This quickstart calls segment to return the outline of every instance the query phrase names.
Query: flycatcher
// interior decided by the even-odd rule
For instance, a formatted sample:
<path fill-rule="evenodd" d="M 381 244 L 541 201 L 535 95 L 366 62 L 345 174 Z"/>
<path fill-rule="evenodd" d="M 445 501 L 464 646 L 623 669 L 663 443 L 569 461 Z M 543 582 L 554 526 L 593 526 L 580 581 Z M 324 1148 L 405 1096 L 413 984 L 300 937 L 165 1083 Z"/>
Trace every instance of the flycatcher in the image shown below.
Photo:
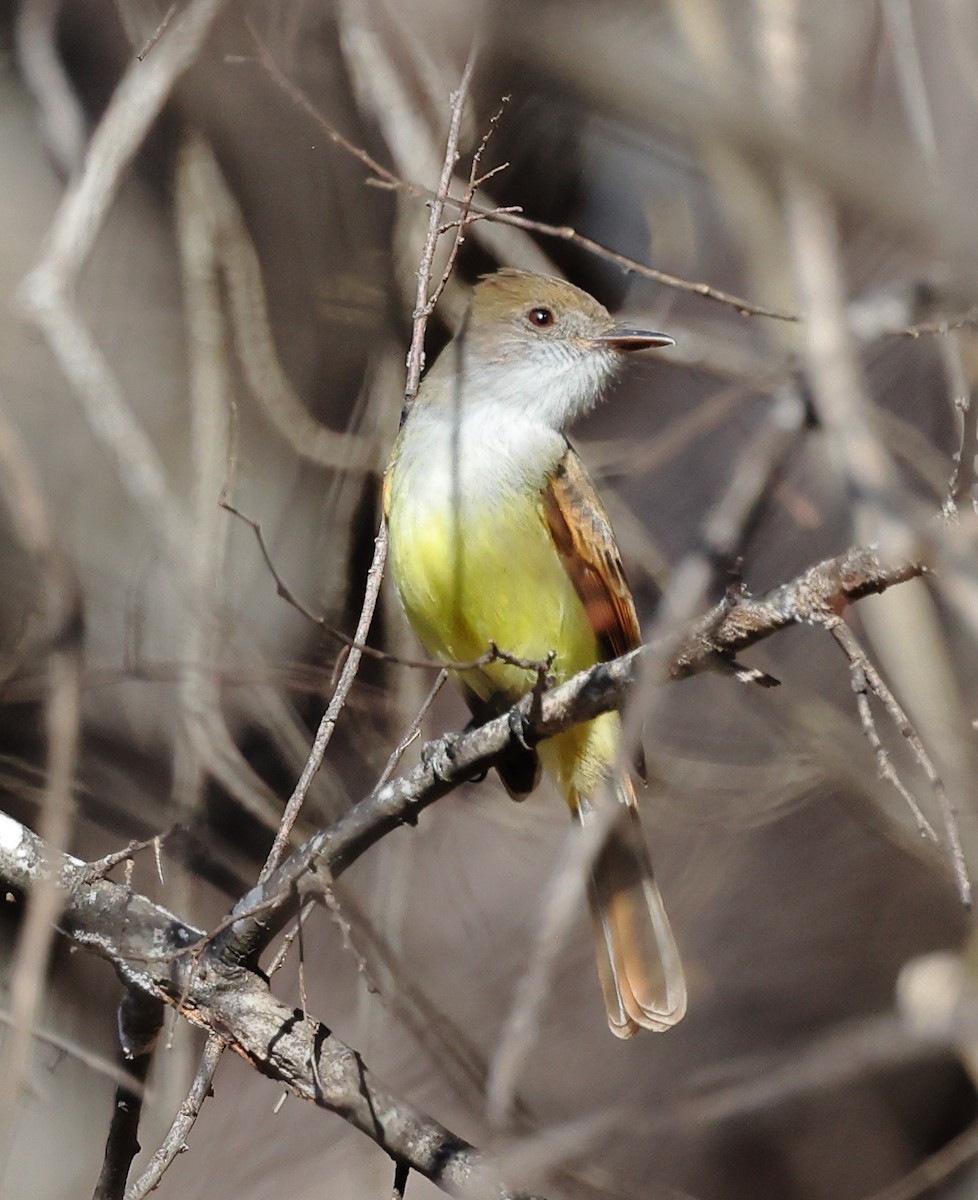
<path fill-rule="evenodd" d="M 410 623 L 429 654 L 447 664 L 472 663 L 493 644 L 513 656 L 542 663 L 553 652 L 553 673 L 559 681 L 639 645 L 639 625 L 609 518 L 564 429 L 592 408 L 628 352 L 674 344 L 665 334 L 620 327 L 593 297 L 562 280 L 504 269 L 477 284 L 464 326 L 428 372 L 395 445 L 383 488 L 392 576 Z M 665 1031 L 685 1015 L 686 993 L 681 963 L 652 869 L 627 768 L 620 762 L 621 720 L 610 712 L 556 736 L 499 769 L 503 782 L 517 799 L 532 790 L 539 777 L 537 756 L 582 824 L 591 818 L 613 794 L 623 806 L 594 862 L 587 890 L 595 923 L 598 971 L 610 1027 L 618 1037 L 631 1037 L 640 1027 Z M 478 723 L 500 714 L 534 686 L 534 672 L 498 660 L 453 673 Z"/>

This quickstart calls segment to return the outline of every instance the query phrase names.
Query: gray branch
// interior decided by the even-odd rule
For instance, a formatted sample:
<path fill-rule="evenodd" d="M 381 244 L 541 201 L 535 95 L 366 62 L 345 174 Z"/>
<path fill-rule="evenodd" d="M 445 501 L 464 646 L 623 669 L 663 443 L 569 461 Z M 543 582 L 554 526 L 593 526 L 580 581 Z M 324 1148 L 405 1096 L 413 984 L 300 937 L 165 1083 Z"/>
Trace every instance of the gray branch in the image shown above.
<path fill-rule="evenodd" d="M 288 1087 L 293 1093 L 339 1115 L 373 1139 L 393 1160 L 421 1173 L 453 1195 L 488 1200 L 534 1200 L 504 1187 L 485 1155 L 390 1091 L 376 1079 L 357 1053 L 333 1035 L 324 1024 L 276 999 L 260 974 L 183 952 L 202 941 L 203 933 L 126 886 L 95 876 L 85 863 L 50 850 L 33 832 L 0 814 L 0 872 L 10 890 L 26 893 L 51 871 L 63 896 L 60 930 L 73 942 L 110 961 L 127 987 L 158 997 L 179 1010 L 188 1020 L 220 1038 L 260 1072 Z"/>
<path fill-rule="evenodd" d="M 677 680 L 733 663 L 738 653 L 794 623 L 822 624 L 854 601 L 925 573 L 926 567 L 917 561 L 886 562 L 875 548 L 858 548 L 815 565 L 793 580 L 756 598 L 745 596 L 725 599 L 681 634 L 646 646 L 581 673 L 540 697 L 527 696 L 507 714 L 461 735 L 448 734 L 425 745 L 418 766 L 377 789 L 337 821 L 308 840 L 280 869 L 244 896 L 234 910 L 241 918 L 221 931 L 207 952 L 231 964 L 251 966 L 304 900 L 321 896 L 336 877 L 376 842 L 399 825 L 413 824 L 427 806 L 521 748 L 520 742 L 535 743 L 623 704 L 635 681 L 639 656 L 650 655 L 659 665 L 663 680 Z"/>
<path fill-rule="evenodd" d="M 623 704 L 634 681 L 639 655 L 650 655 L 664 680 L 684 678 L 720 664 L 729 668 L 736 654 L 792 623 L 824 623 L 853 601 L 925 573 L 919 562 L 887 563 L 872 549 L 856 549 L 810 568 L 795 580 L 757 598 L 738 596 L 723 601 L 679 636 L 641 649 L 580 674 L 538 698 L 528 697 L 508 714 L 462 735 L 447 735 L 428 744 L 417 767 L 375 790 L 341 819 L 315 836 L 237 904 L 231 918 L 210 936 L 127 887 L 107 880 L 98 869 L 52 850 L 28 829 L 0 813 L 0 877 L 9 890 L 25 894 L 42 879 L 53 875 L 63 898 L 59 929 L 76 944 L 109 961 L 127 987 L 161 999 L 297 1095 L 338 1114 L 373 1139 L 399 1163 L 421 1173 L 452 1194 L 503 1200 L 517 1196 L 502 1184 L 488 1157 L 384 1087 L 355 1052 L 315 1019 L 275 998 L 256 966 L 259 955 L 304 900 L 324 896 L 336 876 L 392 828 L 413 822 L 433 801 L 502 760 L 522 739 L 533 743 Z"/>

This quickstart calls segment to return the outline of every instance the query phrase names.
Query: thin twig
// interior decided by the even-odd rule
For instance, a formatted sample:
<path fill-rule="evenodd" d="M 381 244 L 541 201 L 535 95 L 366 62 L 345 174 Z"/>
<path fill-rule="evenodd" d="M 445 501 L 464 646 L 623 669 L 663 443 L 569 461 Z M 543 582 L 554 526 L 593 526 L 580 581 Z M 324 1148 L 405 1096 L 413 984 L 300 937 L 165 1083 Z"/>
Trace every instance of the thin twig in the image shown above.
<path fill-rule="evenodd" d="M 313 779 L 321 764 L 340 713 L 344 706 L 359 669 L 362 653 L 355 645 L 365 643 L 373 618 L 387 556 L 387 526 L 382 524 L 376 538 L 372 561 L 368 571 L 363 604 L 354 637 L 354 643 L 345 662 L 336 688 L 319 725 L 310 754 L 286 807 L 281 823 L 260 877 L 263 882 L 277 867 L 286 849 L 291 831 Z M 451 97 L 451 119 L 438 195 L 431 205 L 427 236 L 417 275 L 418 283 L 411 342 L 408 354 L 404 406 L 406 412 L 417 392 L 423 363 L 424 336 L 430 311 L 428 298 L 434 259 L 444 208 L 444 200 L 457 160 L 461 117 L 474 68 L 475 54 L 474 49 L 468 59 L 458 88 Z"/>
<path fill-rule="evenodd" d="M 626 274 L 634 274 L 665 287 L 713 301 L 732 308 L 740 315 L 747 317 L 757 316 L 785 322 L 798 323 L 801 319 L 795 314 L 757 304 L 703 282 L 688 280 L 655 268 L 607 247 L 567 225 L 558 226 L 511 213 L 485 210 L 473 205 L 473 210 L 481 216 L 531 232 L 569 242 L 601 259 L 615 264 Z"/>
<path fill-rule="evenodd" d="M 310 839 L 277 872 L 239 901 L 240 912 L 262 905 L 261 920 L 243 919 L 215 940 L 206 953 L 237 963 L 252 964 L 307 897 L 320 895 L 316 864 L 322 861 L 329 868 L 330 880 L 391 830 L 406 823 L 413 824 L 423 809 L 455 788 L 477 776 L 520 748 L 518 732 L 537 740 L 553 736 L 574 724 L 621 706 L 634 684 L 642 656 L 652 656 L 662 679 L 681 679 L 714 667 L 718 656 L 732 662 L 741 651 L 793 624 L 823 624 L 851 602 L 925 573 L 920 562 L 885 562 L 875 550 L 858 547 L 844 555 L 819 563 L 792 581 L 761 596 L 724 601 L 682 631 L 577 675 L 542 696 L 538 718 L 531 720 L 534 698 L 527 695 L 506 714 L 462 734 L 449 734 L 426 745 L 417 767 L 379 788 L 328 828 Z M 264 907 L 270 897 L 277 897 L 277 906 Z"/>
<path fill-rule="evenodd" d="M 906 742 L 926 776 L 937 799 L 942 815 L 950 851 L 953 872 L 962 903 L 970 908 L 972 901 L 972 885 L 961 841 L 957 812 L 929 754 L 906 713 L 877 671 L 849 627 L 841 618 L 834 617 L 823 622 L 847 657 L 854 672 L 858 672 L 859 683 L 865 685 L 875 695 Z M 911 801 L 911 808 L 919 825 L 923 818 L 917 805 Z M 899 788 L 901 795 L 907 796 L 905 789 Z M 893 782 L 892 775 L 883 776 Z"/>
<path fill-rule="evenodd" d="M 254 534 L 263 560 L 275 583 L 278 595 L 306 619 L 315 625 L 325 635 L 341 643 L 344 647 L 376 660 L 407 667 L 442 670 L 442 664 L 434 660 L 410 659 L 395 655 L 370 645 L 327 623 L 326 618 L 312 611 L 296 594 L 280 573 L 267 545 L 261 523 L 232 505 L 223 492 L 218 502 L 223 509 L 248 526 Z"/>
<path fill-rule="evenodd" d="M 141 1175 L 126 1191 L 124 1200 L 142 1200 L 159 1185 L 165 1172 L 179 1154 L 187 1149 L 187 1139 L 205 1100 L 212 1092 L 213 1081 L 224 1047 L 223 1042 L 213 1034 L 208 1039 L 192 1085 L 159 1149 L 155 1152 Z"/>
<path fill-rule="evenodd" d="M 176 12 L 178 6 L 175 1 L 170 6 L 153 32 L 136 55 L 137 60 L 142 62 L 157 43 L 169 24 Z"/>
<path fill-rule="evenodd" d="M 280 573 L 271 555 L 260 523 L 232 505 L 223 493 L 219 500 L 220 506 L 245 524 L 253 531 L 264 562 L 275 583 L 277 592 L 280 597 L 327 636 L 339 642 L 347 649 L 388 664 L 426 670 L 464 672 L 499 661 L 537 673 L 543 664 L 513 654 L 491 643 L 484 654 L 473 660 L 445 663 L 441 660 L 410 658 L 377 648 L 328 624 L 325 618 L 313 612 L 295 593 Z M 335 669 L 339 673 L 347 658 Z"/>
<path fill-rule="evenodd" d="M 267 45 L 259 35 L 253 23 L 246 18 L 245 25 L 256 47 L 258 63 L 295 106 L 303 111 L 331 142 L 362 163 L 371 173 L 394 189 L 402 189 L 406 187 L 398 177 L 367 152 L 341 134 L 312 103 L 303 91 L 282 71 Z M 417 186 L 415 194 L 431 196 L 430 190 Z"/>
<path fill-rule="evenodd" d="M 350 954 L 356 965 L 358 974 L 362 977 L 369 992 L 376 994 L 378 989 L 371 976 L 367 960 L 353 940 L 351 920 L 345 911 L 345 906 L 340 901 L 331 882 L 324 886 L 322 894 L 322 902 L 339 932 L 343 949 Z M 300 955 L 300 983 L 302 979 L 302 927 L 300 922 L 298 932 Z"/>
<path fill-rule="evenodd" d="M 313 910 L 313 904 L 309 903 L 298 913 L 284 934 L 280 945 L 266 970 L 266 974 L 269 979 L 280 970 L 284 963 L 293 943 L 301 933 L 301 928 Z"/>
<path fill-rule="evenodd" d="M 437 191 L 430 201 L 428 230 L 420 266 L 417 275 L 417 285 L 413 317 L 412 336 L 407 357 L 407 375 L 402 420 L 406 417 L 417 393 L 424 363 L 424 337 L 428 318 L 434 307 L 431 279 L 435 254 L 444 212 L 459 154 L 458 150 L 462 113 L 474 69 L 476 51 L 472 48 L 459 85 L 451 98 L 451 118 L 442 170 Z M 444 274 L 435 291 L 439 294 L 444 285 Z"/>
<path fill-rule="evenodd" d="M 741 315 L 765 317 L 795 323 L 800 319 L 794 314 L 759 305 L 703 282 L 691 281 L 657 269 L 607 247 L 567 225 L 557 225 L 532 219 L 518 213 L 472 204 L 468 207 L 479 218 L 571 243 L 603 260 L 614 263 L 626 273 L 635 274 L 666 287 L 702 297 L 733 308 Z M 251 29 L 257 47 L 259 63 L 297 106 L 303 110 L 331 142 L 358 160 L 387 187 L 430 202 L 438 202 L 438 193 L 400 177 L 341 134 L 280 69 L 265 45 Z M 442 202 L 461 211 L 465 201 L 450 196 L 446 189 Z"/>
<path fill-rule="evenodd" d="M 915 1200 L 926 1195 L 937 1195 L 937 1189 L 963 1167 L 973 1162 L 978 1154 L 978 1124 L 973 1123 L 926 1158 L 910 1171 L 892 1183 L 866 1197 L 865 1200 Z"/>
<path fill-rule="evenodd" d="M 387 146 L 394 170 L 401 179 L 429 179 L 442 157 L 442 129 L 436 128 L 434 114 L 441 110 L 441 99 L 454 85 L 449 64 L 433 58 L 402 6 L 383 0 L 381 6 L 390 26 L 383 34 L 377 27 L 377 11 L 370 15 L 358 0 L 342 0 L 338 5 L 341 48 L 360 110 L 371 115 Z M 499 264 L 517 264 L 550 276 L 560 272 L 551 259 L 527 232 L 493 222 L 472 220 L 472 233 L 483 249 Z M 402 207 L 394 234 L 396 256 L 400 262 L 411 254 L 420 215 L 412 205 Z M 464 308 L 463 288 L 457 287 L 441 314 L 451 329 L 458 328 Z M 464 190 L 467 183 L 456 176 L 451 188 L 454 195 Z M 364 182 L 387 188 L 383 181 L 367 178 Z M 487 206 L 493 207 L 490 197 L 484 197 Z"/>
<path fill-rule="evenodd" d="M 864 734 L 876 758 L 879 776 L 893 786 L 904 800 L 914 819 L 922 836 L 936 843 L 937 835 L 921 809 L 916 799 L 903 783 L 880 739 L 869 701 L 870 688 L 863 664 L 863 655 L 856 659 L 850 659 L 851 687 L 856 696 L 857 709 Z"/>
<path fill-rule="evenodd" d="M 448 677 L 448 670 L 444 667 L 439 673 L 432 687 L 422 703 L 415 717 L 396 747 L 392 752 L 378 781 L 378 786 L 382 786 L 391 776 L 404 753 L 420 734 L 421 725 L 427 713 Z"/>
<path fill-rule="evenodd" d="M 887 29 L 892 47 L 898 89 L 913 135 L 919 147 L 935 192 L 935 201 L 943 200 L 935 123 L 927 91 L 910 0 L 890 0 L 881 9 L 881 19 Z M 939 347 L 951 396 L 952 408 L 959 421 L 959 443 L 945 503 L 945 513 L 954 516 L 962 502 L 969 497 L 974 501 L 973 491 L 976 481 L 975 459 L 978 452 L 978 411 L 966 375 L 960 339 L 957 332 L 948 325 Z"/>
<path fill-rule="evenodd" d="M 495 174 L 504 169 L 502 165 L 479 177 L 481 161 L 504 110 L 509 97 L 504 97 L 500 107 L 491 119 L 479 145 L 473 155 L 467 182 L 458 211 L 458 219 L 438 227 L 438 236 L 453 229 L 454 234 L 446 263 L 438 283 L 425 302 L 429 313 L 434 310 L 454 270 L 458 255 L 464 240 L 465 229 L 472 219 L 470 215 L 475 195 L 479 187 Z M 453 170 L 447 180 L 443 177 L 444 192 L 446 196 L 452 180 Z"/>
<path fill-rule="evenodd" d="M 356 677 L 363 652 L 355 647 L 350 649 L 333 694 L 321 720 L 306 762 L 286 806 L 272 845 L 259 877 L 260 881 L 269 877 L 281 860 L 288 845 L 293 828 L 312 782 L 321 765 L 337 722 Z M 368 571 L 364 599 L 354 637 L 356 642 L 363 643 L 368 635 L 381 585 L 387 550 L 386 526 L 382 525 L 375 540 L 374 554 Z"/>
<path fill-rule="evenodd" d="M 179 831 L 180 826 L 173 826 L 168 830 L 147 839 L 130 841 L 126 847 L 108 854 L 88 864 L 91 880 L 104 877 L 119 864 L 132 861 L 136 855 L 147 849 L 153 849 L 157 864 L 157 871 L 162 881 L 162 869 L 159 859 L 160 845 Z"/>
<path fill-rule="evenodd" d="M 918 339 L 924 336 L 944 337 L 952 332 L 964 329 L 978 329 L 978 309 L 973 308 L 962 314 L 934 318 L 927 321 L 907 326 L 900 329 L 892 331 L 886 336 Z"/>
<path fill-rule="evenodd" d="M 428 1056 L 429 1061 L 442 1073 L 449 1071 L 453 1092 L 471 1113 L 479 1113 L 484 1107 L 487 1072 L 484 1055 L 468 1031 L 462 1028 L 437 1006 L 415 981 L 409 964 L 402 962 L 391 943 L 362 909 L 347 888 L 341 892 L 343 909 L 357 943 L 364 948 L 372 979 L 383 1004 L 397 1019 Z M 336 881 L 337 890 L 342 888 L 342 881 Z"/>

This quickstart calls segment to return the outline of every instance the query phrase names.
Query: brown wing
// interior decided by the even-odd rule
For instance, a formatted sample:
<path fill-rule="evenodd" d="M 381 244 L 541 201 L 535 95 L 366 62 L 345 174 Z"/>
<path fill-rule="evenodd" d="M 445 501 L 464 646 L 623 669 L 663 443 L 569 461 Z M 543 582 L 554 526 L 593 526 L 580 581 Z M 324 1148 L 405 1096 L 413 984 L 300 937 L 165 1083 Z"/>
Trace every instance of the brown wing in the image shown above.
<path fill-rule="evenodd" d="M 553 472 L 543 493 L 545 515 L 557 549 L 607 658 L 616 657 L 637 647 L 642 641 L 634 604 L 609 518 L 576 452 L 569 446 Z"/>

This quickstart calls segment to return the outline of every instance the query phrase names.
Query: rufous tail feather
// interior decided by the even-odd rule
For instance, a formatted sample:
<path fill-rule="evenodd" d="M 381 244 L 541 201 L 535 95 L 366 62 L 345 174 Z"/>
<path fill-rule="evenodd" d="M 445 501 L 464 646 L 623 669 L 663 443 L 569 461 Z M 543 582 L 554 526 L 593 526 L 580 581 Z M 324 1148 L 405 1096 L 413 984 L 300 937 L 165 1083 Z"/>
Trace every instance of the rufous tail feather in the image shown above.
<path fill-rule="evenodd" d="M 624 775 L 615 781 L 621 816 L 615 820 L 593 864 L 588 892 L 595 929 L 598 972 L 611 1031 L 620 1038 L 632 1037 L 641 1027 L 662 1032 L 679 1023 L 686 1011 L 687 996 L 684 973 L 670 924 L 654 877 L 631 781 Z M 590 800 L 576 793 L 570 797 L 573 808 L 582 824 L 595 817 L 596 809 Z"/>

